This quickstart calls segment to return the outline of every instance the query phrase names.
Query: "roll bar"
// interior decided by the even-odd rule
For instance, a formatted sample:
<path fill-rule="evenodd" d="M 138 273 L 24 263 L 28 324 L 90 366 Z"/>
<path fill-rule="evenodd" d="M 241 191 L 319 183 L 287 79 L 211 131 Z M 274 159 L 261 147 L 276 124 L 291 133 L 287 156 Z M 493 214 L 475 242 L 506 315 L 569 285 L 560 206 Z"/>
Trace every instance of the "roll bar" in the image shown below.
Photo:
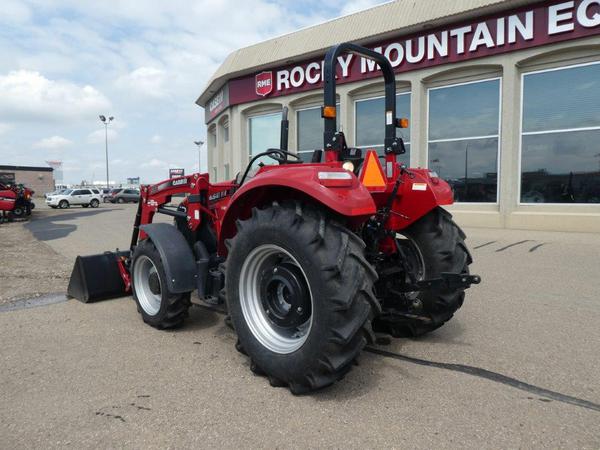
<path fill-rule="evenodd" d="M 324 108 L 331 107 L 336 108 L 336 70 L 338 62 L 338 56 L 343 53 L 352 53 L 375 61 L 380 67 L 383 73 L 385 85 L 385 136 L 384 145 L 385 153 L 392 153 L 397 154 L 406 153 L 402 139 L 396 137 L 396 129 L 398 125 L 396 114 L 396 90 L 395 75 L 392 67 L 387 58 L 383 55 L 367 48 L 349 43 L 341 43 L 329 49 L 324 59 Z M 326 117 L 324 113 L 324 150 L 335 150 L 339 141 L 336 138 L 336 117 Z"/>

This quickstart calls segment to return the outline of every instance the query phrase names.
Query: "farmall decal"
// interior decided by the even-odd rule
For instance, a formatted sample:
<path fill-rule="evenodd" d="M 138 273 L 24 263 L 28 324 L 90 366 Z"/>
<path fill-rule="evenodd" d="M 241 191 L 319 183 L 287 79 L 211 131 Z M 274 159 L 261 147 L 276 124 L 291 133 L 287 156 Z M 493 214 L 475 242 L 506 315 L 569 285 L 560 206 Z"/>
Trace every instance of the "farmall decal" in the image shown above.
<path fill-rule="evenodd" d="M 369 46 L 375 51 L 383 54 L 390 62 L 396 73 L 401 73 L 449 63 L 453 63 L 566 41 L 600 34 L 600 0 L 545 1 L 533 7 L 526 7 L 482 18 L 476 21 L 465 22 L 422 33 L 402 36 Z M 271 72 L 263 72 L 258 75 L 231 80 L 229 84 L 230 105 L 255 101 L 266 95 L 277 96 L 318 89 L 322 86 L 323 60 L 312 60 L 300 64 L 275 69 Z M 352 54 L 345 54 L 338 58 L 337 76 L 340 84 L 382 76 L 379 68 L 374 62 Z"/>
<path fill-rule="evenodd" d="M 266 71 L 260 73 L 255 76 L 255 88 L 256 94 L 263 97 L 269 95 L 273 90 L 273 73 L 270 71 Z"/>

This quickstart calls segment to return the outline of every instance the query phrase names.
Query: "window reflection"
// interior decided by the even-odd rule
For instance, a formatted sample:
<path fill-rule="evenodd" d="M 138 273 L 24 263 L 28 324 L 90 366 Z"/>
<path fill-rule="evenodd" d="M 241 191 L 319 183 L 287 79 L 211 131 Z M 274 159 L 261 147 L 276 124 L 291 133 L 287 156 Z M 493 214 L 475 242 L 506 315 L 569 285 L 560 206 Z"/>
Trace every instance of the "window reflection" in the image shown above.
<path fill-rule="evenodd" d="M 526 74 L 524 78 L 523 107 L 523 131 L 528 132 L 569 129 L 600 126 L 600 64 L 530 74 Z"/>
<path fill-rule="evenodd" d="M 385 101 L 384 97 L 379 97 L 363 100 L 357 100 L 355 103 L 355 112 L 356 146 L 365 149 L 375 149 L 381 157 L 384 155 L 383 141 L 385 136 Z M 396 114 L 398 118 L 408 118 L 410 121 L 410 105 L 411 97 L 410 93 L 396 94 Z M 405 143 L 406 153 L 402 155 L 398 155 L 398 161 L 409 166 L 410 158 L 410 127 L 407 129 L 397 129 L 397 135 L 402 137 Z"/>
<path fill-rule="evenodd" d="M 523 136 L 521 201 L 525 203 L 600 203 L 600 130 L 563 133 L 554 133 L 530 135 Z"/>
<path fill-rule="evenodd" d="M 429 168 L 437 172 L 440 177 L 448 182 L 453 189 L 455 201 L 460 202 L 495 202 L 497 185 L 497 160 L 498 138 L 489 138 L 485 139 L 466 140 L 430 143 L 429 148 L 430 157 Z"/>
<path fill-rule="evenodd" d="M 498 135 L 499 119 L 499 95 L 500 79 L 490 80 L 440 88 L 430 89 L 429 94 L 430 109 L 429 114 L 429 140 L 440 140 Z"/>
<path fill-rule="evenodd" d="M 250 117 L 248 120 L 249 126 L 249 145 L 250 157 L 265 151 L 270 148 L 279 148 L 280 144 L 281 113 L 275 113 L 266 115 Z M 264 164 L 276 164 L 273 159 L 267 157 L 263 157 L 254 163 L 255 165 L 261 162 Z"/>
<path fill-rule="evenodd" d="M 297 147 L 298 153 L 301 159 L 306 162 L 310 162 L 313 154 L 314 150 L 323 148 L 324 119 L 321 116 L 321 110 L 319 106 L 314 108 L 302 109 L 297 111 Z M 336 124 L 336 128 L 339 129 L 339 104 L 337 104 Z"/>
<path fill-rule="evenodd" d="M 500 80 L 495 79 L 439 88 L 429 89 L 429 139 L 428 146 L 429 168 L 437 172 L 440 177 L 448 182 L 454 191 L 455 202 L 497 202 L 497 167 L 499 142 Z"/>
<path fill-rule="evenodd" d="M 600 63 L 523 75 L 523 124 L 521 160 L 521 203 L 600 203 Z"/>

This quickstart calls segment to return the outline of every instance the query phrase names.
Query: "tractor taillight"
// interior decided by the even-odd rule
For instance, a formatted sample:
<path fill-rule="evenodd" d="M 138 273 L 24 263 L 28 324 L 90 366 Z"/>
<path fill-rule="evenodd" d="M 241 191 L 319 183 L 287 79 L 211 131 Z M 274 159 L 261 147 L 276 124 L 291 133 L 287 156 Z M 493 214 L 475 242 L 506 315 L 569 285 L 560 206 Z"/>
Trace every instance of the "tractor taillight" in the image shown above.
<path fill-rule="evenodd" d="M 409 119 L 405 118 L 400 118 L 396 120 L 398 121 L 397 122 L 396 126 L 399 128 L 409 128 Z"/>
<path fill-rule="evenodd" d="M 323 118 L 327 118 L 331 119 L 336 117 L 336 107 L 334 106 L 323 106 L 321 112 L 323 114 L 321 114 Z"/>

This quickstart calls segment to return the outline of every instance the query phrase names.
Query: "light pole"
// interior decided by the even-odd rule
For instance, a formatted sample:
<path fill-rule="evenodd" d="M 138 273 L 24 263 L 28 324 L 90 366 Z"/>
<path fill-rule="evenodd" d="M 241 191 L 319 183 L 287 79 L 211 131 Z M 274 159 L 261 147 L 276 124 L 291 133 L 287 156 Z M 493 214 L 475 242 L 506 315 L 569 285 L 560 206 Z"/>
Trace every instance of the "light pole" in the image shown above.
<path fill-rule="evenodd" d="M 104 123 L 105 129 L 105 145 L 106 167 L 106 187 L 108 190 L 109 186 L 109 175 L 108 154 L 108 145 L 107 130 L 108 124 L 115 118 L 112 116 L 108 117 L 108 119 L 103 115 L 99 115 L 100 120 Z"/>
<path fill-rule="evenodd" d="M 204 143 L 204 141 L 198 140 L 199 141 L 194 141 L 194 145 L 195 143 L 198 147 L 198 163 L 199 161 L 198 173 L 202 172 L 201 171 L 201 148 Z"/>

